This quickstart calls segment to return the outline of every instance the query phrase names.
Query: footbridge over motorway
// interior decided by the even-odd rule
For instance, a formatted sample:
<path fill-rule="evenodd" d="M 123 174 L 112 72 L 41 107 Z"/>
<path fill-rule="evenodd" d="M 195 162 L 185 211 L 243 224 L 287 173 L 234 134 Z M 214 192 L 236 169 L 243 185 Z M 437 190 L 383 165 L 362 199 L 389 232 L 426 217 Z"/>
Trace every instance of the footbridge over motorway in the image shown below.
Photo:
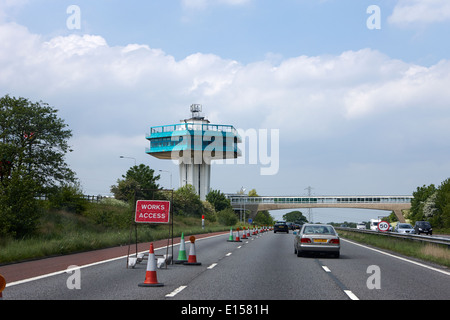
<path fill-rule="evenodd" d="M 269 197 L 265 196 L 251 197 L 244 195 L 228 194 L 226 196 L 230 201 L 234 210 L 250 210 L 250 218 L 254 218 L 259 211 L 266 210 L 290 209 L 305 208 L 354 208 L 393 211 L 400 222 L 405 222 L 402 210 L 406 210 L 411 208 L 411 201 L 414 196 L 306 196 L 302 197 L 290 196 L 279 196 Z"/>

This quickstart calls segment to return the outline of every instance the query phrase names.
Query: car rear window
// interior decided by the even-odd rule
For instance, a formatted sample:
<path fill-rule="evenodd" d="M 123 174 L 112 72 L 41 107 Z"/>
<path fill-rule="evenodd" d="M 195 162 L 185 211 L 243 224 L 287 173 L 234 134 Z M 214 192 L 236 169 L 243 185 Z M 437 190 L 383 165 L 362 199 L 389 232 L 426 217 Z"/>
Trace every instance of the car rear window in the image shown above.
<path fill-rule="evenodd" d="M 328 234 L 335 235 L 334 229 L 330 226 L 305 226 L 303 233 L 306 234 Z"/>

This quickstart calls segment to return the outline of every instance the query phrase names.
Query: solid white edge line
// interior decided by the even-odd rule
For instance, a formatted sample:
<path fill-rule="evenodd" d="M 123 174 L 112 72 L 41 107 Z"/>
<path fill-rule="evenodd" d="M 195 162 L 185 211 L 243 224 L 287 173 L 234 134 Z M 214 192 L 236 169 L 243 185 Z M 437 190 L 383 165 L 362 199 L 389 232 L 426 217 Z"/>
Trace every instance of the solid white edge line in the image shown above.
<path fill-rule="evenodd" d="M 359 300 L 359 299 L 356 295 L 351 292 L 353 291 L 348 290 L 344 290 L 344 291 L 351 300 Z"/>
<path fill-rule="evenodd" d="M 128 255 L 118 257 L 109 259 L 93 263 L 80 266 L 77 268 L 70 268 L 58 271 L 51 273 L 38 276 L 9 283 L 6 284 L 6 287 L 8 287 L 25 283 L 45 278 L 69 272 L 78 269 L 86 268 L 89 267 L 105 263 L 110 262 L 121 259 L 126 258 Z M 216 235 L 208 237 L 201 238 L 195 240 L 197 241 L 227 235 L 225 234 L 219 234 L 221 235 Z M 153 249 L 156 251 L 156 250 L 160 250 L 172 247 L 172 245 L 168 245 L 170 246 L 165 246 Z M 143 251 L 137 253 L 146 253 L 149 251 L 147 250 Z M 174 244 L 173 246 L 179 246 L 179 242 L 178 244 Z M 135 254 L 134 252 L 133 255 Z"/>
<path fill-rule="evenodd" d="M 165 297 L 173 297 L 186 288 L 188 286 L 181 286 L 179 287 L 170 293 L 165 295 Z"/>
<path fill-rule="evenodd" d="M 360 246 L 367 249 L 389 256 L 400 260 L 414 264 L 428 269 L 442 273 L 446 275 L 450 275 L 450 272 L 449 272 L 442 270 L 411 260 L 398 256 L 389 253 L 360 244 L 346 239 L 341 239 L 343 240 L 358 246 Z"/>

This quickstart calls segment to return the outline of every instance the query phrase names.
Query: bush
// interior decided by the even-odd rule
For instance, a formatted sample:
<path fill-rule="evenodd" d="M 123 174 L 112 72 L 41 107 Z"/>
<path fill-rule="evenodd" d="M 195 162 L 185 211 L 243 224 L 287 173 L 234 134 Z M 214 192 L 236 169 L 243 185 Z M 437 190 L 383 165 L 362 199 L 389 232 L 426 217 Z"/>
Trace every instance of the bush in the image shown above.
<path fill-rule="evenodd" d="M 38 200 L 34 198 L 36 188 L 36 184 L 31 179 L 23 178 L 18 174 L 13 174 L 8 185 L 0 189 L 0 234 L 6 236 L 11 236 L 17 239 L 34 234 L 38 227 L 41 210 L 38 204 Z"/>
<path fill-rule="evenodd" d="M 84 197 L 78 185 L 64 185 L 55 189 L 48 195 L 50 209 L 57 209 L 79 214 L 86 210 L 88 202 Z"/>
<path fill-rule="evenodd" d="M 223 210 L 222 210 L 217 213 L 218 221 L 220 223 L 223 225 L 227 226 L 231 226 L 235 225 L 238 221 L 238 219 L 236 215 L 233 210 L 234 209 L 228 208 Z"/>

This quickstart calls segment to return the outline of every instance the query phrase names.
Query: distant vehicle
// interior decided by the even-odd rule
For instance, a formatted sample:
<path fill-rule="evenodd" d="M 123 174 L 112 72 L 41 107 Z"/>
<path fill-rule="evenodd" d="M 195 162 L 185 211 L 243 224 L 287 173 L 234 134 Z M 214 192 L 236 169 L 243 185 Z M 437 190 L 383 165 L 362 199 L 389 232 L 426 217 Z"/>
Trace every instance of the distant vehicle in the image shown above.
<path fill-rule="evenodd" d="M 366 229 L 366 224 L 364 223 L 358 223 L 356 227 L 358 229 Z"/>
<path fill-rule="evenodd" d="M 288 229 L 293 230 L 295 229 L 295 224 L 292 222 L 287 222 L 286 224 L 288 227 Z"/>
<path fill-rule="evenodd" d="M 394 229 L 394 232 L 403 233 L 415 233 L 414 229 L 410 224 L 406 223 L 397 223 L 397 224 Z"/>
<path fill-rule="evenodd" d="M 381 222 L 381 220 L 379 219 L 370 219 L 370 230 L 372 230 L 377 231 L 378 229 L 377 227 L 379 222 Z"/>
<path fill-rule="evenodd" d="M 294 251 L 299 258 L 305 253 L 309 252 L 320 253 L 326 253 L 331 254 L 337 258 L 340 256 L 340 239 L 333 226 L 326 224 L 304 224 L 300 231 L 293 233 L 295 234 L 294 245 Z"/>
<path fill-rule="evenodd" d="M 432 235 L 432 228 L 429 222 L 427 221 L 416 221 L 414 228 L 416 234 L 425 233 L 431 235 Z"/>
<path fill-rule="evenodd" d="M 285 221 L 277 221 L 274 226 L 274 233 L 279 232 L 284 232 L 289 233 L 289 229 L 288 226 Z"/>

